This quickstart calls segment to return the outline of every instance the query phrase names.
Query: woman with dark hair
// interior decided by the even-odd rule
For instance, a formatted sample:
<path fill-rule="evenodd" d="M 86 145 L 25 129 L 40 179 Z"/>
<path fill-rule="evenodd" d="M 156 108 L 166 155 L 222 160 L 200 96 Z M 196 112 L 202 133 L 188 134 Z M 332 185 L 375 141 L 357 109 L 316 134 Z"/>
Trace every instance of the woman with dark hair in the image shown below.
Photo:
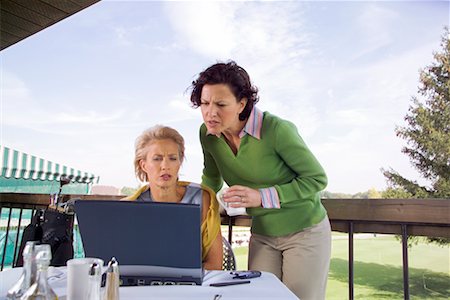
<path fill-rule="evenodd" d="M 200 128 L 200 139 L 204 156 L 204 165 L 202 183 L 217 192 L 221 189 L 225 180 L 229 187 L 223 194 L 223 201 L 236 208 L 245 207 L 248 214 L 252 216 L 252 223 L 248 265 L 249 269 L 271 272 L 281 279 L 301 300 L 324 299 L 331 251 L 331 231 L 327 213 L 321 202 L 319 192 L 326 187 L 327 179 L 325 172 L 300 136 L 294 124 L 255 107 L 258 100 L 258 90 L 252 84 L 248 73 L 233 61 L 226 63 L 217 63 L 204 70 L 192 84 L 191 101 L 194 107 L 200 107 L 204 122 Z"/>

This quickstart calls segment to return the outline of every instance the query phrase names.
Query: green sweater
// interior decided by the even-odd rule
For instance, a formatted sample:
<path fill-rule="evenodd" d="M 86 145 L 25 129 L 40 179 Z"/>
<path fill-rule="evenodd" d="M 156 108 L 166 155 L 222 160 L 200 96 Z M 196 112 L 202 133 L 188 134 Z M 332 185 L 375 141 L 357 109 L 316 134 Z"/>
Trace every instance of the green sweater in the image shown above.
<path fill-rule="evenodd" d="M 319 223 L 326 215 L 326 211 L 321 202 L 319 192 L 327 186 L 327 177 L 322 167 L 301 138 L 294 124 L 264 111 L 260 140 L 246 133 L 242 138 L 237 155 L 234 154 L 224 139 L 223 135 L 219 138 L 214 135 L 208 134 L 204 123 L 200 128 L 200 140 L 204 155 L 204 165 L 202 183 L 210 187 L 216 192 L 220 190 L 224 180 L 228 186 L 241 185 L 256 189 L 275 187 L 280 201 L 280 208 L 248 208 L 247 213 L 252 216 L 252 233 L 270 236 L 282 236 L 296 232 Z"/>

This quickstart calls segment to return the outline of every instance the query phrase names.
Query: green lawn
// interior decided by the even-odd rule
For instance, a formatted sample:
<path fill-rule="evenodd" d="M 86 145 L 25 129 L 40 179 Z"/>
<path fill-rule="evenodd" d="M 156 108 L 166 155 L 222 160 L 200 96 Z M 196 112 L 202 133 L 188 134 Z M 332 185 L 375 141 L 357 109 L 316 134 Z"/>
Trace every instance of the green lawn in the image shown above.
<path fill-rule="evenodd" d="M 403 299 L 402 258 L 402 251 L 400 242 L 393 236 L 380 235 L 376 237 L 363 234 L 362 238 L 354 238 L 354 289 L 355 299 Z M 450 276 L 449 247 L 442 247 L 420 243 L 409 249 L 409 271 L 410 293 L 411 299 L 450 299 Z M 348 299 L 348 242 L 343 234 L 333 234 L 332 254 L 327 291 L 327 299 L 337 300 Z M 234 248 L 238 269 L 247 269 L 247 247 Z"/>

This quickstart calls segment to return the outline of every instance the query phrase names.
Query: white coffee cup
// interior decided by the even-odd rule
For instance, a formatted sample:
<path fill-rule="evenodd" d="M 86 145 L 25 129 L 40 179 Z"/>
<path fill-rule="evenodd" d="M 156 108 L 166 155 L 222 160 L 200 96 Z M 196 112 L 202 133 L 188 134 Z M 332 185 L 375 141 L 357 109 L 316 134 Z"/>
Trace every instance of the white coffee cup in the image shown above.
<path fill-rule="evenodd" d="M 246 208 L 244 207 L 237 208 L 229 206 L 230 203 L 228 202 L 224 202 L 223 199 L 223 195 L 226 191 L 228 189 L 222 189 L 224 190 L 220 190 L 216 195 L 216 197 L 219 203 L 229 216 L 244 215 L 246 215 Z"/>
<path fill-rule="evenodd" d="M 94 262 L 102 267 L 104 266 L 104 260 L 97 258 L 91 258 L 75 258 L 67 261 L 67 300 L 87 300 L 88 296 L 89 286 L 89 273 L 90 267 Z"/>

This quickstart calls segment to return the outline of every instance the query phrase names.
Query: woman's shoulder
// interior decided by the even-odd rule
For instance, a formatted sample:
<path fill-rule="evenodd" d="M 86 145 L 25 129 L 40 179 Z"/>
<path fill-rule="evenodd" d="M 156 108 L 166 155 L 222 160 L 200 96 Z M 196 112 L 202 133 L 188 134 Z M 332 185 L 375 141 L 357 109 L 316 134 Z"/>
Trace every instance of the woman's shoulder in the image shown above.
<path fill-rule="evenodd" d="M 291 121 L 284 119 L 267 111 L 266 110 L 263 114 L 263 124 L 274 126 L 274 125 L 285 124 L 293 124 Z"/>
<path fill-rule="evenodd" d="M 186 189 L 196 190 L 201 191 L 199 190 L 204 191 L 208 194 L 215 193 L 208 187 L 197 183 L 185 181 L 179 181 L 178 184 L 180 186 L 186 187 Z"/>
<path fill-rule="evenodd" d="M 143 185 L 145 186 L 140 187 L 135 193 L 126 197 L 120 200 L 137 200 L 141 194 L 149 190 L 149 186 L 147 185 Z"/>
<path fill-rule="evenodd" d="M 207 134 L 207 129 L 205 124 L 203 122 L 199 129 L 200 135 L 202 137 L 206 136 Z"/>
<path fill-rule="evenodd" d="M 270 136 L 268 137 L 274 138 L 280 135 L 285 135 L 283 134 L 287 131 L 293 131 L 291 130 L 297 131 L 297 128 L 295 124 L 288 120 L 282 118 L 278 116 L 265 111 L 264 113 L 262 129 L 265 136 Z"/>
<path fill-rule="evenodd" d="M 183 181 L 179 181 L 177 185 L 186 187 L 187 196 L 185 195 L 186 201 L 192 203 L 201 204 L 197 201 L 201 201 L 202 208 L 203 214 L 202 212 L 204 218 L 208 211 L 212 209 L 218 209 L 217 201 L 215 201 L 215 194 L 213 190 L 206 186 L 196 183 Z"/>

